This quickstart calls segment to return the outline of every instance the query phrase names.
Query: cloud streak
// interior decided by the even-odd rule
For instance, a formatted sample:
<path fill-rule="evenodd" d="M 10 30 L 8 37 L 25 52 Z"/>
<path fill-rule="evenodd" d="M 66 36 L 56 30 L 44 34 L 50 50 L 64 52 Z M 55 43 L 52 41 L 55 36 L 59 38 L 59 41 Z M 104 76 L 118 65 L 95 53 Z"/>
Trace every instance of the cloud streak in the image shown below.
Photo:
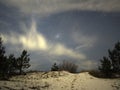
<path fill-rule="evenodd" d="M 54 50 L 50 53 L 53 54 L 60 56 L 69 56 L 76 59 L 86 59 L 86 56 L 84 54 L 73 51 L 75 50 L 70 49 L 65 46 L 61 44 L 56 44 L 55 47 L 54 45 L 52 49 Z"/>
<path fill-rule="evenodd" d="M 78 50 L 76 49 L 86 48 L 90 48 L 94 46 L 94 45 L 97 41 L 97 37 L 95 36 L 91 36 L 85 35 L 80 32 L 73 32 L 71 36 L 72 36 L 72 38 L 77 45 L 78 43 L 78 46 L 74 49 Z"/>
<path fill-rule="evenodd" d="M 17 8 L 22 12 L 26 14 L 38 14 L 42 16 L 51 14 L 65 11 L 74 10 L 74 9 L 81 10 L 88 10 L 97 11 L 95 10 L 100 11 L 111 12 L 112 10 L 112 12 L 116 11 L 120 11 L 120 1 L 118 0 L 4 0 L 0 1 L 2 2 L 13 7 Z"/>

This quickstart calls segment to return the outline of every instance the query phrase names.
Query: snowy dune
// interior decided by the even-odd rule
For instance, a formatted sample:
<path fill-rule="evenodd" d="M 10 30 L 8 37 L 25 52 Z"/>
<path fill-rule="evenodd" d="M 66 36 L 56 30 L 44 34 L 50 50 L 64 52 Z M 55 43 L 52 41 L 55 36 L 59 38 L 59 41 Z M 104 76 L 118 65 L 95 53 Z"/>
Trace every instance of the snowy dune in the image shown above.
<path fill-rule="evenodd" d="M 63 71 L 59 72 L 47 72 L 49 73 L 43 72 L 29 73 L 26 75 L 15 76 L 9 79 L 11 80 L 7 81 L 0 81 L 0 90 L 120 90 L 120 79 L 102 79 L 91 76 L 88 72 L 81 73 L 77 74 L 73 74 Z"/>

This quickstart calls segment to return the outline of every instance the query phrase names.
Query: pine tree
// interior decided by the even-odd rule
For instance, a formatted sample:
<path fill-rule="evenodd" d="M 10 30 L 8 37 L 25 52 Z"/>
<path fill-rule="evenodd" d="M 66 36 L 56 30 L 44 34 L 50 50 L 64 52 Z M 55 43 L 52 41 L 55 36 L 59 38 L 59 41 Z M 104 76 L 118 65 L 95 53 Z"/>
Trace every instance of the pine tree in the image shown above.
<path fill-rule="evenodd" d="M 114 49 L 112 50 L 108 50 L 110 61 L 111 59 L 113 71 L 115 73 L 120 72 L 120 42 L 117 42 L 115 45 Z"/>
<path fill-rule="evenodd" d="M 22 54 L 21 55 L 17 60 L 17 67 L 19 71 L 19 74 L 22 74 L 24 70 L 30 67 L 29 60 L 30 62 L 29 53 L 28 55 L 26 50 L 23 50 Z"/>
<path fill-rule="evenodd" d="M 51 68 L 51 71 L 58 71 L 59 69 L 59 68 L 55 62 Z"/>
<path fill-rule="evenodd" d="M 6 68 L 7 60 L 5 54 L 5 47 L 3 46 L 3 42 L 1 36 L 0 39 L 0 76 L 1 78 L 5 78 L 6 76 L 7 71 Z"/>
<path fill-rule="evenodd" d="M 7 64 L 8 68 L 8 72 L 9 76 L 13 74 L 15 74 L 16 70 L 16 63 L 17 65 L 16 59 L 13 54 L 10 54 L 7 61 L 8 65 Z"/>
<path fill-rule="evenodd" d="M 113 50 L 108 49 L 110 50 L 108 50 L 109 57 L 104 57 L 102 58 L 104 59 L 100 60 L 101 64 L 101 67 L 100 65 L 99 70 L 105 74 L 106 75 L 111 75 L 112 73 L 119 74 L 120 74 L 120 42 L 117 42 L 115 45 Z"/>
<path fill-rule="evenodd" d="M 100 71 L 106 75 L 104 76 L 110 77 L 111 75 L 111 64 L 110 60 L 106 57 L 102 57 L 104 58 L 100 60 L 101 64 L 101 66 L 99 68 Z"/>

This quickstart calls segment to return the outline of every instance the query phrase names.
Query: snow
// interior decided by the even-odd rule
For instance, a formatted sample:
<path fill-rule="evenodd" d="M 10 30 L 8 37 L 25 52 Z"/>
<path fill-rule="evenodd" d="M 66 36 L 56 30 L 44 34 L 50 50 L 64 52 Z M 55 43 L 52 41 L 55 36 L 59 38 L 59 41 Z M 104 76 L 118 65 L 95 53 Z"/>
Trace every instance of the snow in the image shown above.
<path fill-rule="evenodd" d="M 92 76 L 87 72 L 77 74 L 73 74 L 63 71 L 59 72 L 55 71 L 57 72 L 44 72 L 28 73 L 27 75 L 23 75 L 15 76 L 9 79 L 11 80 L 7 81 L 0 81 L 0 90 L 120 90 L 120 78 L 114 79 L 105 79 L 97 78 Z"/>

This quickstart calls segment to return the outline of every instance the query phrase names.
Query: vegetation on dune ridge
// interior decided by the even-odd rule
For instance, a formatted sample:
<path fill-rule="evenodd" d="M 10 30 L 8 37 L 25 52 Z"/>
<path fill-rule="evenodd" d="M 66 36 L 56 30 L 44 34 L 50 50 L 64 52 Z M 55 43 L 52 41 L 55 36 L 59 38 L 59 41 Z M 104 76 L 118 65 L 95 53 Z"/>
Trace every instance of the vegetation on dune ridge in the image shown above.
<path fill-rule="evenodd" d="M 18 74 L 23 74 L 25 69 L 29 68 L 30 66 L 29 62 L 30 60 L 29 55 L 26 50 L 23 50 L 21 55 L 17 58 L 15 58 L 14 54 L 11 54 L 8 56 L 5 55 L 5 47 L 3 46 L 3 42 L 1 36 L 0 39 L 0 79 L 8 79 L 10 76 Z"/>
<path fill-rule="evenodd" d="M 55 62 L 51 68 L 51 71 L 64 71 L 62 70 L 67 71 L 71 73 L 76 73 L 78 68 L 78 67 L 75 63 L 68 61 L 64 60 L 63 62 L 58 65 L 57 65 Z"/>

